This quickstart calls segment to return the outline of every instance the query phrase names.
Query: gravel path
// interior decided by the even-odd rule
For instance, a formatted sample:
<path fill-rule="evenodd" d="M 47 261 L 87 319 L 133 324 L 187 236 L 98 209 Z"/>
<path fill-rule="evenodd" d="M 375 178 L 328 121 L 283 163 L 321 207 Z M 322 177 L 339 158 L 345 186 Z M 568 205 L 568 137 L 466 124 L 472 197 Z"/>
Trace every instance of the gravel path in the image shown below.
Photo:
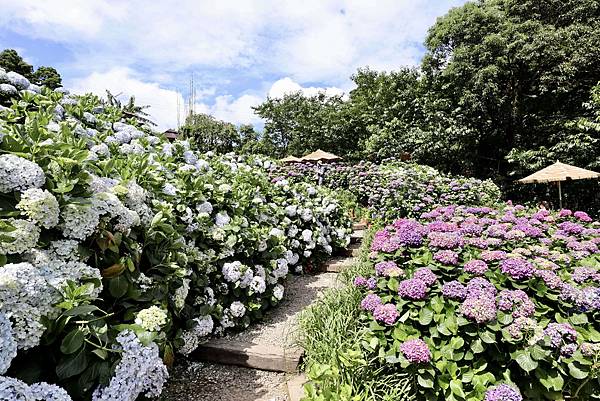
<path fill-rule="evenodd" d="M 285 373 L 270 372 L 241 367 L 200 362 L 184 361 L 173 369 L 170 379 L 161 399 L 165 401 L 288 401 L 285 383 L 288 378 Z M 341 285 L 335 273 L 321 273 L 316 275 L 291 276 L 287 282 L 283 300 L 277 307 L 268 312 L 264 320 L 239 333 L 235 333 L 225 337 L 236 341 L 251 342 L 258 344 L 280 346 L 284 348 L 292 347 L 297 329 L 297 320 L 300 312 L 323 294 L 326 289 Z"/>
<path fill-rule="evenodd" d="M 340 285 L 336 273 L 322 273 L 315 275 L 292 276 L 288 279 L 283 300 L 279 305 L 267 313 L 264 320 L 238 333 L 231 334 L 225 337 L 233 340 L 264 345 L 274 345 L 286 348 L 293 345 L 297 328 L 297 320 L 300 312 L 322 295 L 326 289 Z"/>
<path fill-rule="evenodd" d="M 161 397 L 162 401 L 288 401 L 286 386 L 286 374 L 282 373 L 270 372 L 241 367 L 200 362 L 185 362 L 173 369 L 170 380 Z"/>

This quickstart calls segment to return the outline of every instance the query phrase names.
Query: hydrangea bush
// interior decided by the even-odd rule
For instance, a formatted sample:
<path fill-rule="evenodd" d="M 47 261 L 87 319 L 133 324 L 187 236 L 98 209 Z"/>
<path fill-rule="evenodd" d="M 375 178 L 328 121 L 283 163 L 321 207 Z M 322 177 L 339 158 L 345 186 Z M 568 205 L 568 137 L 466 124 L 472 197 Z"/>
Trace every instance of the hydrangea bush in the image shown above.
<path fill-rule="evenodd" d="M 277 177 L 285 177 L 289 180 L 316 183 L 320 182 L 328 188 L 350 190 L 362 205 L 368 208 L 371 217 L 389 219 L 400 217 L 415 217 L 438 206 L 457 204 L 476 206 L 490 205 L 500 201 L 500 190 L 492 181 L 445 175 L 430 167 L 393 160 L 385 160 L 380 164 L 363 161 L 356 164 L 330 163 L 319 165 L 312 163 L 297 163 L 280 166 L 271 173 Z"/>
<path fill-rule="evenodd" d="M 248 156 L 199 154 L 188 141 L 170 141 L 124 117 L 119 109 L 105 106 L 95 96 L 72 96 L 65 92 L 34 87 L 24 78 L 0 71 L 0 130 L 0 366 L 0 398 L 16 394 L 42 391 L 18 380 L 59 384 L 75 399 L 136 399 L 139 394 L 158 395 L 175 355 L 192 353 L 207 336 L 222 334 L 226 329 L 246 327 L 283 298 L 287 274 L 306 271 L 338 249 L 348 246 L 351 221 L 333 192 L 306 183 L 274 182 L 269 173 L 273 163 L 267 159 Z"/>
<path fill-rule="evenodd" d="M 397 369 L 413 373 L 420 396 L 426 399 L 453 400 L 588 400 L 600 394 L 600 324 L 598 320 L 600 309 L 600 224 L 583 212 L 532 210 L 509 203 L 500 208 L 455 206 L 440 207 L 422 214 L 419 219 L 398 219 L 374 235 L 370 256 L 375 269 L 372 277 L 358 277 L 355 282 L 365 293 L 360 305 L 362 320 L 370 336 L 362 344 L 366 351 L 378 357 L 385 369 Z M 372 279 L 372 285 L 363 285 Z"/>

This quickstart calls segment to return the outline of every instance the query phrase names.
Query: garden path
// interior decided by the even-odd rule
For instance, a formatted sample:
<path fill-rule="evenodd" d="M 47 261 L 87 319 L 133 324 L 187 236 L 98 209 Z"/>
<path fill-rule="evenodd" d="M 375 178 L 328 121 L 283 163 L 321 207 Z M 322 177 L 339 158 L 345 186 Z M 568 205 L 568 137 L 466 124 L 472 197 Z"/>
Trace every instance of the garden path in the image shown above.
<path fill-rule="evenodd" d="M 303 310 L 317 300 L 327 289 L 340 285 L 336 274 L 352 264 L 364 233 L 364 226 L 355 225 L 350 248 L 345 256 L 336 257 L 326 263 L 322 272 L 313 275 L 291 276 L 288 280 L 284 297 L 281 303 L 267 314 L 264 320 L 241 332 L 228 335 L 222 338 L 211 340 L 200 347 L 190 358 L 175 366 L 171 379 L 161 398 L 165 401 L 298 401 L 302 396 L 303 376 L 296 373 L 303 351 L 294 344 L 298 327 L 298 317 Z"/>

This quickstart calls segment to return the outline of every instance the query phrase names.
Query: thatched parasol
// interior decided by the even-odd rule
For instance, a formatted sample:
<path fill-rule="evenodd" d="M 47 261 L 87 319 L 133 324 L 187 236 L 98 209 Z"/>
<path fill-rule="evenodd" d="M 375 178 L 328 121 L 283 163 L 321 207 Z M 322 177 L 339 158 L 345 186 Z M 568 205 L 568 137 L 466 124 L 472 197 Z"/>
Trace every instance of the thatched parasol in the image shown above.
<path fill-rule="evenodd" d="M 342 158 L 331 153 L 326 152 L 319 149 L 318 150 L 307 155 L 303 157 L 302 158 L 303 161 L 330 161 L 341 160 Z"/>
<path fill-rule="evenodd" d="M 600 173 L 562 163 L 558 161 L 556 163 L 517 181 L 521 183 L 539 183 L 558 182 L 559 200 L 560 209 L 562 207 L 562 198 L 561 181 L 571 180 L 588 179 L 600 178 Z"/>
<path fill-rule="evenodd" d="M 284 163 L 289 163 L 302 162 L 302 159 L 291 155 L 288 156 L 282 159 L 279 160 Z"/>

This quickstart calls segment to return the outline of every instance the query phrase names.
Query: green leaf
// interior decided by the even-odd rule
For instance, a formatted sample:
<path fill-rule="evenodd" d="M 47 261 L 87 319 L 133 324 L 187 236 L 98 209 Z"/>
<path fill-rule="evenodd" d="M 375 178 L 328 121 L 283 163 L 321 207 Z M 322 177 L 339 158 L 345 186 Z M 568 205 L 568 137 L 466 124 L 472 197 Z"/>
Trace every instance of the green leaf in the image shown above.
<path fill-rule="evenodd" d="M 84 335 L 82 331 L 77 328 L 67 334 L 64 338 L 61 344 L 60 349 L 63 354 L 71 354 L 75 352 L 83 346 L 84 340 Z"/>
<path fill-rule="evenodd" d="M 462 381 L 458 379 L 454 379 L 450 381 L 450 388 L 453 394 L 462 398 L 465 398 L 465 394 L 463 390 L 463 388 Z"/>
<path fill-rule="evenodd" d="M 530 372 L 537 368 L 538 364 L 537 362 L 532 359 L 530 354 L 529 351 L 521 350 L 516 353 L 516 357 L 515 359 L 521 368 L 527 372 Z"/>
<path fill-rule="evenodd" d="M 589 373 L 579 368 L 575 363 L 572 362 L 568 364 L 568 366 L 570 375 L 575 378 L 580 380 L 584 379 L 588 377 Z"/>
<path fill-rule="evenodd" d="M 429 374 L 424 374 L 426 375 L 417 375 L 417 379 L 418 383 L 421 387 L 428 388 L 433 388 L 434 383 L 433 380 Z"/>
<path fill-rule="evenodd" d="M 483 352 L 484 350 L 483 344 L 481 339 L 477 338 L 479 339 L 477 339 L 471 343 L 471 350 L 476 354 Z"/>
<path fill-rule="evenodd" d="M 428 307 L 427 307 L 420 309 L 419 316 L 419 323 L 422 325 L 426 326 L 430 324 L 433 318 L 434 314 L 432 310 Z"/>
<path fill-rule="evenodd" d="M 490 344 L 492 344 L 496 342 L 496 339 L 494 334 L 486 330 L 486 331 L 479 332 L 479 336 L 483 342 Z"/>
<path fill-rule="evenodd" d="M 81 373 L 86 369 L 87 365 L 87 361 L 86 350 L 85 346 L 81 347 L 77 353 L 70 355 L 61 361 L 56 368 L 56 373 L 59 379 L 63 380 L 77 375 Z"/>
<path fill-rule="evenodd" d="M 116 298 L 119 298 L 125 295 L 127 292 L 129 284 L 126 278 L 122 275 L 109 279 L 109 291 L 112 296 Z"/>

